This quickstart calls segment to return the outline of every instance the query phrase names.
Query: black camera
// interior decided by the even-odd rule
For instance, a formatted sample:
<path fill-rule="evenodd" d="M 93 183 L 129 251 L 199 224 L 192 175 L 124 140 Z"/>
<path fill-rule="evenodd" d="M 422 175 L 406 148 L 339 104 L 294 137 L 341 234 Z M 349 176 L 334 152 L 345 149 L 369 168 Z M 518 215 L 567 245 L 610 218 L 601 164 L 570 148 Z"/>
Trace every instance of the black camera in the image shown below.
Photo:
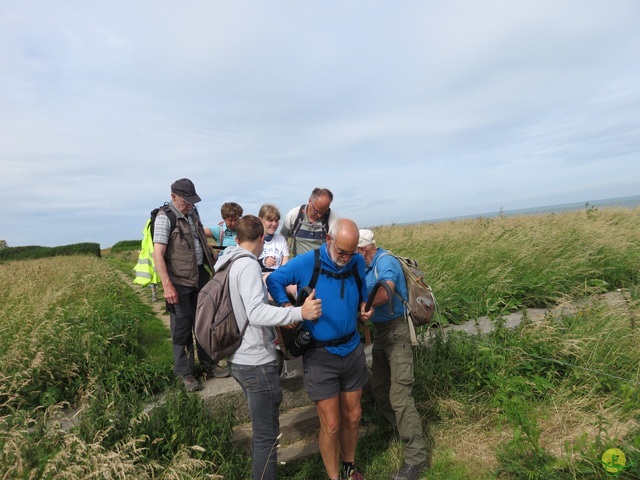
<path fill-rule="evenodd" d="M 312 338 L 311 332 L 300 329 L 298 333 L 290 344 L 287 350 L 290 356 L 295 357 L 300 357 L 310 346 Z"/>

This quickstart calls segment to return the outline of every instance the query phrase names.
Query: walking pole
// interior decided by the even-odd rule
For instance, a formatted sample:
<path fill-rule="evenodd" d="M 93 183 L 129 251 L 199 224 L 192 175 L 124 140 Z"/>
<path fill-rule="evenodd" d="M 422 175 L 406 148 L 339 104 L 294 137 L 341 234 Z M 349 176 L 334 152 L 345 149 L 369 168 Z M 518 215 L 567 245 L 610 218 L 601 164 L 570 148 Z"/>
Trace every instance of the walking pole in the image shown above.
<path fill-rule="evenodd" d="M 379 280 L 374 286 L 371 292 L 365 305 L 365 311 L 369 311 L 377 292 L 379 288 L 384 288 L 387 294 L 388 298 L 387 303 L 389 315 L 393 315 L 393 292 L 387 282 L 383 280 Z M 365 337 L 365 344 L 370 346 L 371 342 L 371 338 L 369 326 L 363 323 L 363 329 Z"/>

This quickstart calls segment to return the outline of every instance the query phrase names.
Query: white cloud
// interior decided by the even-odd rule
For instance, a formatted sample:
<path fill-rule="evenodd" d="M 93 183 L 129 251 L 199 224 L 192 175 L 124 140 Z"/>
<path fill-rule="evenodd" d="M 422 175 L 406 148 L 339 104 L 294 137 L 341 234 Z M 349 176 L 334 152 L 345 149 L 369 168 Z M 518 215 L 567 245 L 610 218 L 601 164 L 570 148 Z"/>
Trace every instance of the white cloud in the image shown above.
<path fill-rule="evenodd" d="M 329 187 L 335 192 L 334 209 L 367 225 L 403 222 L 639 194 L 640 66 L 635 59 L 640 46 L 639 3 L 632 1 L 506 2 L 341 2 L 305 3 L 286 1 L 270 4 L 195 1 L 187 4 L 150 0 L 138 2 L 3 2 L 0 10 L 0 198 L 5 206 L 0 234 L 10 245 L 33 244 L 51 245 L 94 240 L 105 246 L 138 236 L 150 209 L 167 199 L 172 180 L 186 176 L 193 179 L 203 200 L 200 210 L 207 224 L 219 221 L 219 204 L 232 199 L 254 214 L 263 202 L 275 202 L 284 212 L 305 201 L 314 186 Z"/>

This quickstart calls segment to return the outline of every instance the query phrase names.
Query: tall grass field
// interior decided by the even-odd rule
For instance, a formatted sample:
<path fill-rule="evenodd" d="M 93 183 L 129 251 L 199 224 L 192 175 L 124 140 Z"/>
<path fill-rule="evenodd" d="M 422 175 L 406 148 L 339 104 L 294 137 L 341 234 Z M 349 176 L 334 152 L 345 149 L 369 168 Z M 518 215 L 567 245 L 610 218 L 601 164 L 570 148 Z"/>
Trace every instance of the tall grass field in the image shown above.
<path fill-rule="evenodd" d="M 640 479 L 640 209 L 591 209 L 567 213 L 470 219 L 403 226 L 375 227 L 377 244 L 397 254 L 417 259 L 438 301 L 437 323 L 418 332 L 431 340 L 415 350 L 415 400 L 424 423 L 433 466 L 421 479 Z M 136 251 L 117 249 L 101 258 L 82 255 L 0 262 L 0 479 L 250 479 L 250 457 L 229 440 L 236 420 L 232 410 L 211 413 L 173 377 L 169 332 L 131 283 Z M 365 394 L 363 420 L 378 427 L 358 444 L 357 463 L 369 480 L 386 479 L 402 463 L 402 445 Z M 318 455 L 279 467 L 281 479 L 325 479 L 322 461 Z M 496 326 L 491 333 L 476 336 L 440 327 L 476 319 L 487 315 Z M 559 306 L 571 306 L 536 322 L 527 319 L 527 308 L 554 309 Z M 503 316 L 516 311 L 524 311 L 524 320 L 516 329 L 505 329 Z M 614 447 L 626 455 L 612 464 L 604 454 Z M 144 408 L 162 393 L 166 401 L 152 411 Z"/>

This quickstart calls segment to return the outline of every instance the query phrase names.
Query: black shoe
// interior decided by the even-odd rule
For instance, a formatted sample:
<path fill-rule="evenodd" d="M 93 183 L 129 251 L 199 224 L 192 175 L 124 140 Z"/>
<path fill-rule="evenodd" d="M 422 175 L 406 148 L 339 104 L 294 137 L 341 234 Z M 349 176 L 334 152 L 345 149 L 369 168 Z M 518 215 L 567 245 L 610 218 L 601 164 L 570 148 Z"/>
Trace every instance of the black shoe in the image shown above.
<path fill-rule="evenodd" d="M 411 465 L 406 463 L 394 474 L 389 478 L 392 480 L 417 480 L 422 472 L 428 469 L 428 465 L 426 461 L 422 464 L 418 465 Z"/>
<path fill-rule="evenodd" d="M 217 364 L 207 366 L 205 371 L 208 379 L 213 378 L 225 378 L 230 376 L 230 373 L 228 367 L 223 367 L 216 363 Z"/>

